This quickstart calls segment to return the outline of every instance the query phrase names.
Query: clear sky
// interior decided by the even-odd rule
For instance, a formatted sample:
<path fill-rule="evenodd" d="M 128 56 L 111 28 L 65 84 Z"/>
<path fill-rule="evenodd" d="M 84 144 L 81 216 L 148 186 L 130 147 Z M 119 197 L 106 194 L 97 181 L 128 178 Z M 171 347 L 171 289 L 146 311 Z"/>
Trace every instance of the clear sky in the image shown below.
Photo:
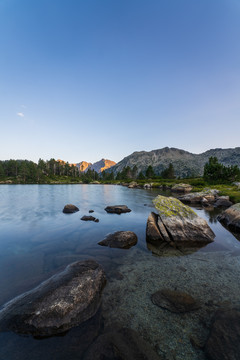
<path fill-rule="evenodd" d="M 88 161 L 95 162 L 103 157 L 117 161 L 135 151 L 158 149 L 166 146 L 180 148 L 196 153 L 212 148 L 240 146 L 240 0 L 235 0 L 0 0 L 0 159 L 28 159 L 32 160 L 58 158 L 71 162 Z"/>

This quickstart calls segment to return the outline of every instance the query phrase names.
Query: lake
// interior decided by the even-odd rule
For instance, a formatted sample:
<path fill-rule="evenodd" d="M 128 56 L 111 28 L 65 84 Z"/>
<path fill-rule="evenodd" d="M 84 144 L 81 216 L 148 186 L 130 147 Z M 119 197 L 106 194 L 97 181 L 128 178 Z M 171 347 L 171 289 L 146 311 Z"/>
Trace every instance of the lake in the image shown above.
<path fill-rule="evenodd" d="M 224 304 L 239 305 L 240 253 L 240 242 L 216 220 L 219 210 L 208 211 L 201 208 L 193 209 L 207 221 L 216 235 L 215 241 L 198 251 L 184 256 L 158 256 L 155 251 L 147 246 L 145 236 L 148 214 L 153 211 L 152 200 L 162 192 L 158 190 L 130 189 L 126 187 L 113 185 L 0 185 L 0 306 L 20 294 L 31 289 L 72 262 L 91 258 L 100 263 L 105 269 L 108 281 L 102 296 L 102 306 L 95 318 L 82 326 L 73 329 L 61 336 L 43 339 L 35 339 L 30 336 L 23 336 L 12 333 L 0 333 L 0 360 L 65 359 L 83 359 L 83 348 L 89 342 L 85 335 L 94 330 L 96 334 L 92 338 L 102 332 L 104 328 L 123 326 L 133 329 L 150 344 L 161 357 L 167 360 L 206 359 L 200 346 L 194 346 L 194 342 L 204 344 L 209 332 L 209 325 L 215 311 Z M 201 302 L 200 310 L 181 315 L 172 313 L 158 307 L 151 302 L 151 294 L 162 288 L 177 289 L 188 293 Z M 108 234 L 120 230 L 134 231 L 138 237 L 137 245 L 128 250 L 99 247 L 98 242 Z M 126 204 L 133 212 L 119 215 L 106 213 L 104 207 L 118 204 Z M 73 214 L 62 214 L 63 206 L 69 203 L 76 205 L 81 210 Z M 99 219 L 99 223 L 80 221 L 81 216 L 87 215 L 90 209 L 94 210 L 93 215 Z"/>

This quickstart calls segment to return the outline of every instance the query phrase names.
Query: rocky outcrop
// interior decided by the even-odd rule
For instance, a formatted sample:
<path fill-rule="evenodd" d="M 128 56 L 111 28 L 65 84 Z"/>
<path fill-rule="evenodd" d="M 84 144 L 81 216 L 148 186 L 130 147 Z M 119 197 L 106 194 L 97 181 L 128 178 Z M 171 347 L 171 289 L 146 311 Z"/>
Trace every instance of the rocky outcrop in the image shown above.
<path fill-rule="evenodd" d="M 124 213 L 131 212 L 131 208 L 130 210 L 126 205 L 116 205 L 112 206 L 107 206 L 105 209 L 106 212 L 110 213 L 114 213 L 119 214 Z"/>
<path fill-rule="evenodd" d="M 240 233 L 240 203 L 236 203 L 238 204 L 233 205 L 226 210 L 220 215 L 218 216 L 218 220 L 232 231 L 238 233 Z"/>
<path fill-rule="evenodd" d="M 104 246 L 108 246 L 112 248 L 117 248 L 128 249 L 137 244 L 137 236 L 134 232 L 128 231 L 119 231 L 112 234 L 110 234 L 103 240 L 98 243 L 100 245 Z"/>
<path fill-rule="evenodd" d="M 168 245 L 180 249 L 186 247 L 200 247 L 213 241 L 215 235 L 208 225 L 206 221 L 200 217 L 189 207 L 178 201 L 180 200 L 170 197 L 159 196 L 153 201 L 158 212 L 158 214 L 152 213 L 150 214 L 147 222 L 146 237 L 147 241 L 155 245 Z"/>
<path fill-rule="evenodd" d="M 64 332 L 69 329 L 80 324 L 89 319 L 97 312 L 100 304 L 101 293 L 105 284 L 106 280 L 104 272 L 101 266 L 94 261 L 88 260 L 89 261 L 77 262 L 67 266 L 65 270 L 55 275 L 32 290 L 21 295 L 6 304 L 0 312 L 0 331 L 12 331 L 24 334 L 31 334 L 35 336 L 49 336 Z"/>
<path fill-rule="evenodd" d="M 70 204 L 68 204 L 64 206 L 63 213 L 74 213 L 80 210 L 79 209 L 79 208 L 74 205 Z"/>
<path fill-rule="evenodd" d="M 219 309 L 216 313 L 213 322 L 208 340 L 207 340 L 205 349 L 208 359 L 215 360 L 239 360 L 240 352 L 240 311 L 232 309 Z"/>
<path fill-rule="evenodd" d="M 128 188 L 137 188 L 138 186 L 138 184 L 136 182 L 132 181 L 128 186 Z"/>
<path fill-rule="evenodd" d="M 193 187 L 191 185 L 187 184 L 186 184 L 180 183 L 182 184 L 177 184 L 172 187 L 171 190 L 173 192 L 182 193 L 186 193 L 191 191 Z"/>
<path fill-rule="evenodd" d="M 152 187 L 152 183 L 147 183 L 143 185 L 143 188 L 146 189 L 151 189 Z"/>
<path fill-rule="evenodd" d="M 151 299 L 153 303 L 154 304 L 162 308 L 169 310 L 170 312 L 179 313 L 183 313 L 199 309 L 200 308 L 200 304 L 190 295 L 184 292 L 167 289 L 162 289 L 153 294 L 152 293 Z"/>
<path fill-rule="evenodd" d="M 76 165 L 79 169 L 80 172 L 85 172 L 89 169 L 92 164 L 93 163 L 89 163 L 85 161 L 82 161 L 76 164 Z"/>
<path fill-rule="evenodd" d="M 84 360 L 101 360 L 105 359 L 114 360 L 132 360 L 136 359 L 143 360 L 161 360 L 148 343 L 142 338 L 133 330 L 126 328 L 122 328 L 118 330 L 114 329 L 109 329 L 103 334 L 99 336 L 89 349 L 85 355 Z"/>

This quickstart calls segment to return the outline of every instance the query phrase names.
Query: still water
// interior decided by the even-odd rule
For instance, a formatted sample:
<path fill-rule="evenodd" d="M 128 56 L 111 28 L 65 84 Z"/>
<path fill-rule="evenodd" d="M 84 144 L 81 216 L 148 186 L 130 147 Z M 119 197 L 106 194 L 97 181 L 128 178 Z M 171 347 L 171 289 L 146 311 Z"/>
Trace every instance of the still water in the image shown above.
<path fill-rule="evenodd" d="M 158 256 L 147 247 L 145 236 L 147 218 L 152 209 L 152 199 L 161 193 L 157 190 L 130 189 L 121 186 L 107 185 L 0 185 L 0 306 L 16 296 L 34 287 L 72 262 L 91 258 L 103 265 L 108 280 L 102 296 L 101 313 L 96 321 L 97 325 L 92 323 L 85 325 L 96 330 L 95 337 L 104 328 L 118 325 L 133 329 L 148 342 L 161 358 L 168 360 L 195 359 L 206 359 L 203 350 L 199 347 L 193 346 L 194 341 L 204 343 L 209 333 L 209 324 L 214 313 L 222 304 L 239 305 L 240 253 L 240 242 L 218 222 L 216 210 L 210 211 L 199 208 L 194 209 L 201 217 L 205 218 L 216 235 L 215 242 L 192 254 L 180 257 L 166 256 Z M 57 359 L 83 359 L 83 345 L 88 342 L 83 336 L 88 330 L 79 327 L 71 330 L 66 335 L 41 340 L 9 333 L 0 333 L 0 360 Z M 151 294 L 162 288 L 177 289 L 188 293 L 198 299 L 202 305 L 200 310 L 182 315 L 171 313 L 156 306 L 151 301 Z M 97 245 L 107 234 L 120 230 L 134 231 L 138 237 L 138 244 L 129 250 L 113 249 Z M 127 205 L 133 212 L 119 215 L 106 213 L 104 207 L 117 204 Z M 63 214 L 62 209 L 68 202 L 76 205 L 81 210 L 74 214 Z M 99 219 L 99 223 L 80 221 L 81 216 L 87 215 L 90 209 L 94 210 L 93 215 Z"/>

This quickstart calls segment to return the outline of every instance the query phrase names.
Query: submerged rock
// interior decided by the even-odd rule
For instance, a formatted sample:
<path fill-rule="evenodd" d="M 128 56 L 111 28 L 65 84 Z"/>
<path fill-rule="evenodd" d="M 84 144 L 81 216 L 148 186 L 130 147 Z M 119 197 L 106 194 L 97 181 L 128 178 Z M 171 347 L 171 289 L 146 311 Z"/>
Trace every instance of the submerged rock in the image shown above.
<path fill-rule="evenodd" d="M 136 360 L 134 359 L 143 360 L 162 360 L 155 352 L 150 345 L 133 330 L 127 328 L 123 328 L 118 330 L 114 329 L 110 329 L 106 332 L 98 337 L 94 343 L 92 344 L 84 357 L 84 360 L 101 360 L 105 359 L 114 360 Z"/>
<path fill-rule="evenodd" d="M 96 218 L 92 216 L 88 216 L 84 215 L 81 219 L 81 220 L 86 221 L 90 221 L 99 222 L 99 219 Z"/>
<path fill-rule="evenodd" d="M 207 340 L 205 349 L 207 357 L 212 360 L 239 360 L 240 356 L 240 311 L 232 309 L 219 309 L 216 313 L 213 322 L 208 340 Z"/>
<path fill-rule="evenodd" d="M 153 303 L 154 304 L 158 306 L 168 310 L 175 313 L 182 313 L 191 311 L 196 310 L 200 308 L 200 305 L 193 297 L 186 293 L 179 291 L 175 291 L 167 289 L 162 289 L 153 294 L 152 293 L 151 299 Z"/>
<path fill-rule="evenodd" d="M 218 216 L 218 220 L 231 230 L 234 232 L 239 233 L 240 233 L 240 203 L 236 203 L 238 204 L 233 205 L 226 210 L 220 215 Z"/>
<path fill-rule="evenodd" d="M 106 212 L 111 213 L 115 213 L 119 214 L 124 213 L 131 212 L 131 208 L 130 210 L 126 205 L 116 205 L 112 206 L 107 206 L 105 209 Z"/>
<path fill-rule="evenodd" d="M 0 331 L 12 331 L 24 334 L 31 334 L 35 336 L 49 336 L 64 332 L 69 329 L 80 324 L 89 319 L 96 313 L 99 307 L 101 294 L 106 281 L 105 273 L 101 266 L 96 262 L 91 260 L 81 262 L 77 262 L 67 266 L 64 270 L 48 279 L 32 290 L 25 293 L 17 297 L 6 304 L 0 312 Z"/>
<path fill-rule="evenodd" d="M 185 192 L 183 193 L 189 192 L 191 191 L 193 187 L 191 185 L 182 183 L 181 184 L 177 184 L 172 187 L 171 190 L 171 191 L 176 192 Z"/>
<path fill-rule="evenodd" d="M 64 206 L 63 213 L 74 213 L 80 210 L 79 209 L 79 208 L 74 205 L 70 204 L 68 204 Z"/>
<path fill-rule="evenodd" d="M 153 201 L 159 214 L 152 213 L 149 215 L 147 223 L 146 236 L 147 241 L 155 245 L 167 245 L 179 249 L 186 247 L 200 247 L 214 240 L 215 235 L 208 225 L 206 221 L 200 217 L 189 207 L 183 204 L 178 200 L 174 198 L 161 196 L 159 195 Z"/>
<path fill-rule="evenodd" d="M 128 231 L 119 231 L 112 234 L 110 234 L 103 240 L 98 243 L 100 245 L 104 246 L 108 246 L 112 248 L 119 248 L 128 249 L 137 244 L 137 236 L 134 232 Z"/>

